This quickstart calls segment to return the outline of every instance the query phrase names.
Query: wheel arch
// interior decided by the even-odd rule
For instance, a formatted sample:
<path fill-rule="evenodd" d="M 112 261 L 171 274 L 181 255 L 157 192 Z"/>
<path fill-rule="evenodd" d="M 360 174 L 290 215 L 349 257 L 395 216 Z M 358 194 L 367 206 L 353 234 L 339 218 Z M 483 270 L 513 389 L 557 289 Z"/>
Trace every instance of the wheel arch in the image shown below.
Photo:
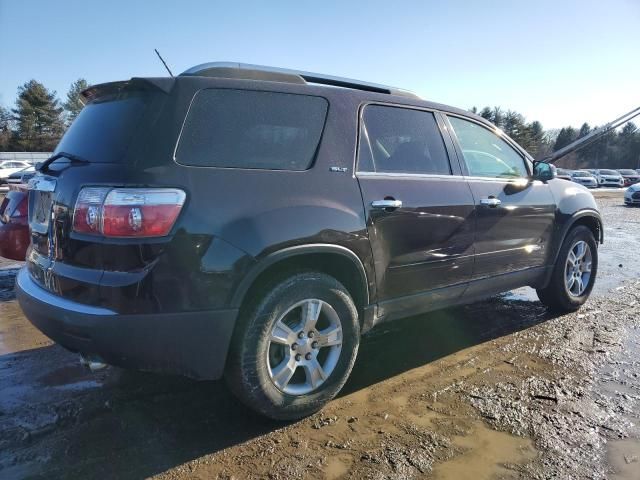
<path fill-rule="evenodd" d="M 596 210 L 587 209 L 576 212 L 568 219 L 563 228 L 554 249 L 553 264 L 557 261 L 560 249 L 570 231 L 577 226 L 581 225 L 585 226 L 591 230 L 597 243 L 603 244 L 604 240 L 604 236 L 602 220 L 598 211 Z"/>
<path fill-rule="evenodd" d="M 305 269 L 318 271 L 331 275 L 343 284 L 351 295 L 359 311 L 361 322 L 363 318 L 363 311 L 370 303 L 370 295 L 367 275 L 363 262 L 353 251 L 343 246 L 330 244 L 308 244 L 281 249 L 268 255 L 261 260 L 249 271 L 236 290 L 231 300 L 231 307 L 242 309 L 247 304 L 246 299 L 251 298 L 253 294 L 257 293 L 269 282 L 292 271 Z"/>

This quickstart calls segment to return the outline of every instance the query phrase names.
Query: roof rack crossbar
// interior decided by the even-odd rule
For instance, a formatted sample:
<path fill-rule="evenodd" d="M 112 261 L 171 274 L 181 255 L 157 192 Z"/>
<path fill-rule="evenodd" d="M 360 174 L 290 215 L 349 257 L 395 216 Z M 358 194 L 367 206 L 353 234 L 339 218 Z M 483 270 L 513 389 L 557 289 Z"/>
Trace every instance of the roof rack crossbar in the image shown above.
<path fill-rule="evenodd" d="M 211 62 L 195 66 L 183 72 L 180 76 L 219 76 L 226 71 L 236 70 L 238 74 L 245 71 L 248 77 L 255 78 L 256 73 L 260 73 L 260 78 L 265 80 L 269 79 L 269 74 L 273 75 L 273 81 L 289 81 L 293 83 L 300 83 L 300 79 L 306 82 L 339 87 L 348 88 L 395 95 L 413 98 L 421 98 L 412 92 L 398 88 L 352 79 L 309 72 L 265 66 L 230 62 Z"/>

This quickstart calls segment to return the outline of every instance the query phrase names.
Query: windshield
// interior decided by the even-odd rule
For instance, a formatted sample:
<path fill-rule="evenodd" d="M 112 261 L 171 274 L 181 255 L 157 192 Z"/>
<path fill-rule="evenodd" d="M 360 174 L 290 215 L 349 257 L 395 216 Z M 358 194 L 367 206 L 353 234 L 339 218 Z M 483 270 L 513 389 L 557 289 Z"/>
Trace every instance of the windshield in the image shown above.
<path fill-rule="evenodd" d="M 573 176 L 580 177 L 590 177 L 591 175 L 587 172 L 575 172 L 574 171 Z"/>
<path fill-rule="evenodd" d="M 53 154 L 67 152 L 97 163 L 114 163 L 122 160 L 132 137 L 150 101 L 151 94 L 147 92 L 127 92 L 94 101 L 85 106 L 61 140 Z"/>
<path fill-rule="evenodd" d="M 624 175 L 636 175 L 638 174 L 634 171 L 629 169 L 621 169 L 623 170 L 619 170 L 619 174 L 620 173 Z"/>
<path fill-rule="evenodd" d="M 618 176 L 619 174 L 618 172 L 611 170 L 600 170 L 599 174 L 600 173 L 602 175 L 613 175 Z"/>

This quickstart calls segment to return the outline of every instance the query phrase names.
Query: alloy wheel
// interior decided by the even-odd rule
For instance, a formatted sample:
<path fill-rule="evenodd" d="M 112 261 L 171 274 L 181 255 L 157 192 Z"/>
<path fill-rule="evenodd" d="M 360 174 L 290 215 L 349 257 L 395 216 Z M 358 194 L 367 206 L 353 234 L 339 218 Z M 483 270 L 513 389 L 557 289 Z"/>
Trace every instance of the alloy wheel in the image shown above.
<path fill-rule="evenodd" d="M 592 255 L 591 250 L 587 242 L 580 240 L 573 245 L 569 251 L 565 267 L 565 287 L 570 295 L 574 297 L 579 297 L 584 293 L 588 286 L 591 278 L 592 260 Z"/>
<path fill-rule="evenodd" d="M 292 395 L 303 395 L 315 391 L 327 380 L 337 365 L 342 346 L 342 327 L 339 316 L 331 305 L 319 299 L 306 299 L 293 305 L 275 322 L 271 330 L 266 360 L 270 378 L 276 387 L 283 392 Z"/>

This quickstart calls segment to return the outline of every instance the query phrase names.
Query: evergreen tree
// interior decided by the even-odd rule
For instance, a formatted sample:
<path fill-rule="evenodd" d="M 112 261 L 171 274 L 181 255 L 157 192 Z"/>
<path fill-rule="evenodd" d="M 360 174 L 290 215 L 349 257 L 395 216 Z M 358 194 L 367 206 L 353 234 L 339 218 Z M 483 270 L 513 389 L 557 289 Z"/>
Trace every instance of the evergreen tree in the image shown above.
<path fill-rule="evenodd" d="M 67 125 L 70 125 L 83 108 L 84 104 L 80 93 L 89 87 L 89 85 L 85 79 L 80 78 L 71 85 L 67 94 L 67 98 L 63 105 L 63 106 L 66 111 L 66 119 Z"/>
<path fill-rule="evenodd" d="M 492 112 L 492 116 L 491 120 L 497 127 L 502 128 L 503 126 L 503 113 L 501 109 L 502 108 L 495 106 Z"/>
<path fill-rule="evenodd" d="M 578 133 L 578 138 L 581 138 L 585 136 L 591 132 L 591 129 L 588 123 L 585 122 L 581 127 Z"/>
<path fill-rule="evenodd" d="M 509 110 L 504 115 L 502 124 L 502 128 L 505 133 L 523 147 L 528 150 L 530 142 L 530 133 L 525 123 L 524 118 L 522 115 L 516 112 Z"/>
<path fill-rule="evenodd" d="M 12 117 L 9 111 L 5 107 L 0 106 L 0 151 L 8 151 L 12 135 Z"/>
<path fill-rule="evenodd" d="M 528 149 L 529 153 L 537 159 L 541 158 L 548 153 L 548 142 L 542 124 L 538 121 L 534 121 L 528 125 L 530 140 L 530 145 Z"/>
<path fill-rule="evenodd" d="M 492 122 L 493 116 L 492 110 L 488 107 L 485 107 L 480 111 L 479 115 L 485 119 Z"/>
<path fill-rule="evenodd" d="M 640 163 L 640 132 L 633 122 L 627 122 L 618 135 L 618 146 L 620 150 L 620 160 L 622 168 L 636 168 Z"/>
<path fill-rule="evenodd" d="M 572 142 L 577 139 L 577 134 L 576 130 L 572 127 L 566 127 L 561 129 L 555 141 L 553 149 L 555 151 L 559 150 L 564 147 L 568 145 Z"/>
<path fill-rule="evenodd" d="M 18 98 L 16 102 L 16 107 L 13 111 L 16 124 L 15 131 L 15 148 L 26 151 L 52 151 L 64 132 L 64 125 L 62 117 L 62 111 L 55 93 L 49 91 L 39 82 L 32 80 L 18 88 Z"/>

